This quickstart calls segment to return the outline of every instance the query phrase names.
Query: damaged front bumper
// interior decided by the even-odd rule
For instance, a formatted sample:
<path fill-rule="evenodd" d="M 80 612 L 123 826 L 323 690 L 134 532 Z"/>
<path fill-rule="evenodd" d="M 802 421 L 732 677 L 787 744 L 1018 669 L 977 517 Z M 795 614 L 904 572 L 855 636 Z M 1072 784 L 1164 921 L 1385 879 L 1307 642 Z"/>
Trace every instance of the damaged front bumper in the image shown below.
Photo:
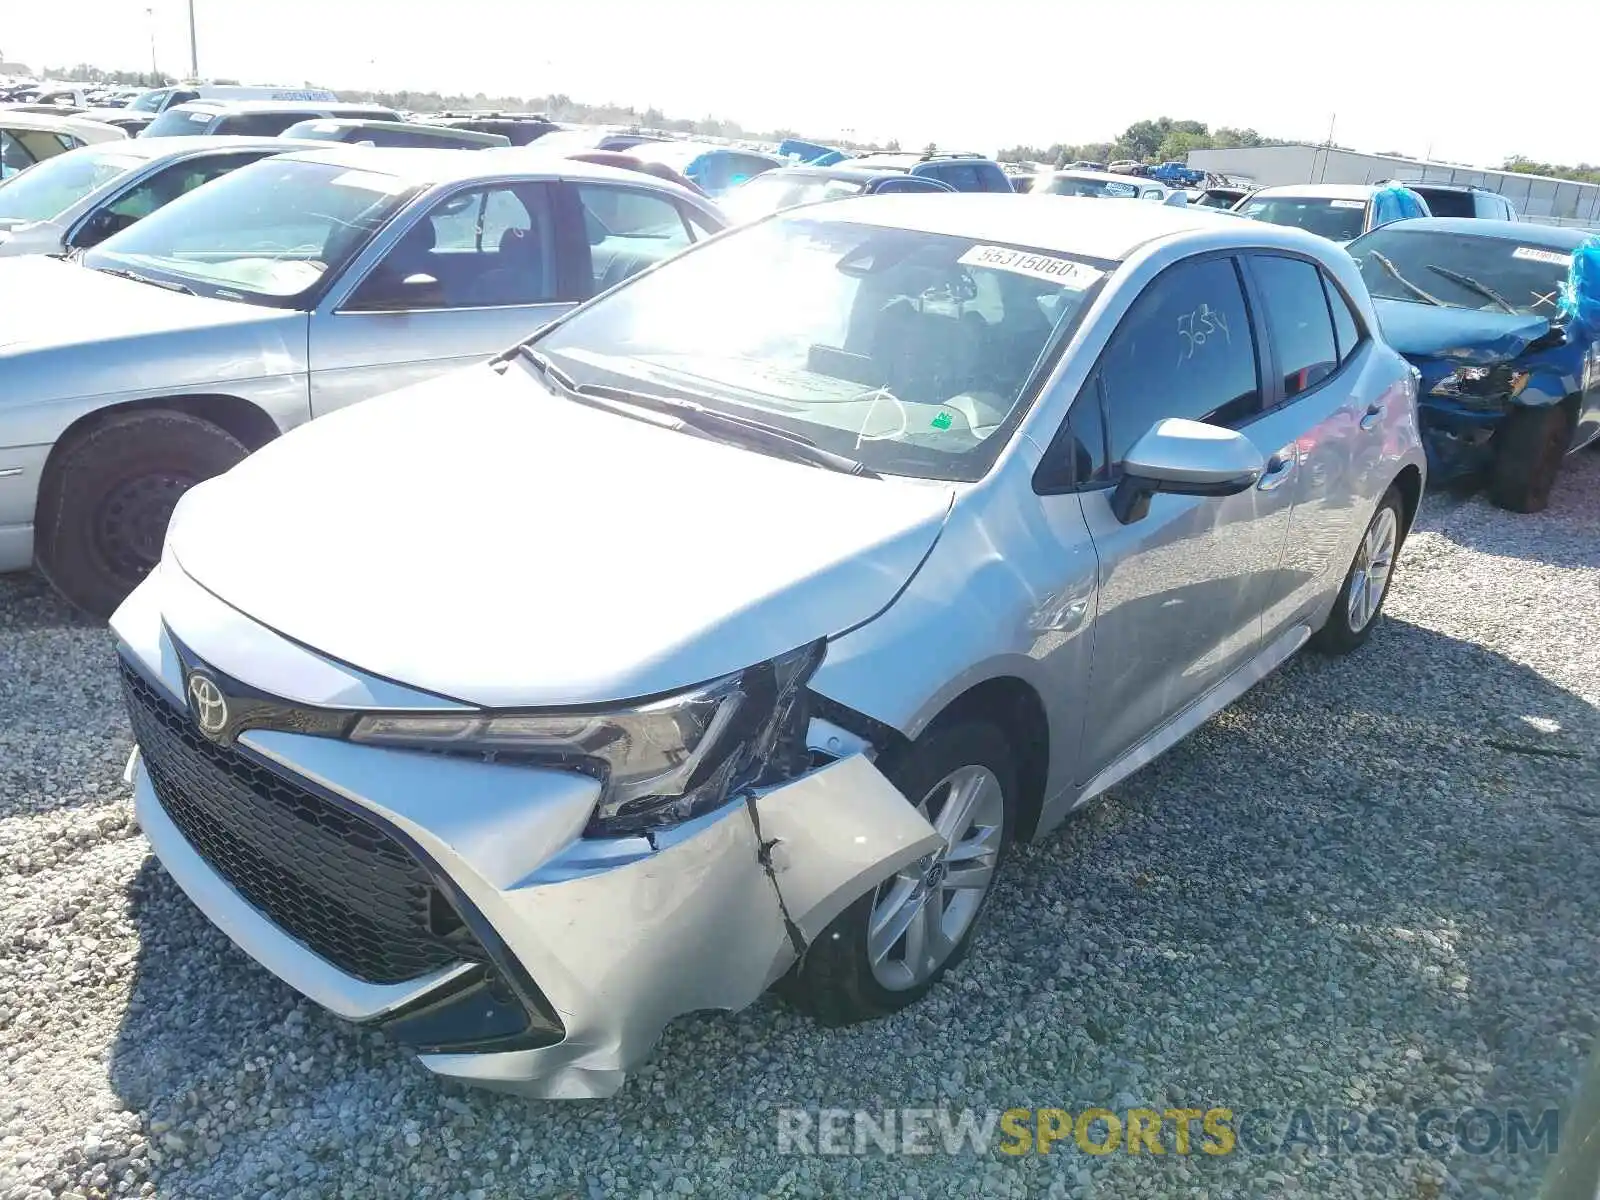
<path fill-rule="evenodd" d="M 463 1081 L 543 1097 L 599 1097 L 613 1093 L 674 1017 L 698 1009 L 739 1009 L 756 999 L 852 900 L 940 844 L 937 833 L 862 753 L 852 753 L 651 838 L 590 839 L 582 833 L 599 795 L 599 783 L 577 773 L 360 745 L 310 733 L 248 729 L 225 752 L 196 737 L 185 701 L 182 670 L 172 635 L 233 678 L 292 689 L 299 704 L 345 704 L 382 687 L 393 704 L 396 685 L 371 679 L 277 637 L 167 571 L 157 571 L 114 618 L 141 747 L 130 767 L 139 824 L 167 869 L 205 914 L 257 960 L 306 995 L 347 1020 L 380 1028 L 417 1050 L 428 1069 Z M 376 977 L 351 963 L 412 961 L 375 941 L 405 926 L 430 955 L 413 978 Z M 426 912 L 382 911 L 394 873 L 424 882 Z M 349 891 L 368 866 L 358 855 L 370 854 L 373 885 Z M 224 793 L 238 796 L 234 820 L 216 806 Z"/>

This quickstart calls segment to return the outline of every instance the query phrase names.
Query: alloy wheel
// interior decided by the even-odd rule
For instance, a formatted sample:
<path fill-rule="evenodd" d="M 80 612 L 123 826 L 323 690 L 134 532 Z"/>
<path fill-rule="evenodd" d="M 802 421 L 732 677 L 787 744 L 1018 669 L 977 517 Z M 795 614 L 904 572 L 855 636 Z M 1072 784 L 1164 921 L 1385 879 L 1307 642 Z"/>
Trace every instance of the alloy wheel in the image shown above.
<path fill-rule="evenodd" d="M 998 777 L 986 767 L 971 764 L 951 772 L 931 788 L 916 807 L 939 832 L 944 845 L 878 886 L 873 900 L 867 938 L 868 957 L 874 978 L 886 989 L 900 991 L 916 987 L 931 978 L 958 947 L 977 916 L 994 877 L 1002 844 L 1005 799 Z"/>
<path fill-rule="evenodd" d="M 1398 539 L 1398 522 L 1394 509 L 1385 504 L 1375 515 L 1358 550 L 1349 587 L 1347 607 L 1347 622 L 1352 633 L 1359 633 L 1373 620 L 1383 600 L 1394 560 Z"/>

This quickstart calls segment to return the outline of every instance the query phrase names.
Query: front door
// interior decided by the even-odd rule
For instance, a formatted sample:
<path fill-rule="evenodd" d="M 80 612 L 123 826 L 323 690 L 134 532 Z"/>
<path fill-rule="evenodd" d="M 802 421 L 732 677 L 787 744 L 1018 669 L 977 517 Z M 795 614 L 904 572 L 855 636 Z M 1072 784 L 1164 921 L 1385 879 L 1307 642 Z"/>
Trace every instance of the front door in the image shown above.
<path fill-rule="evenodd" d="M 1260 645 L 1263 613 L 1283 584 L 1278 572 L 1291 516 L 1297 460 L 1282 428 L 1263 418 L 1265 356 L 1246 299 L 1238 264 L 1228 255 L 1181 261 L 1158 276 L 1131 307 L 1114 334 L 1070 418 L 1079 434 L 1099 416 L 1105 436 L 1087 435 L 1104 446 L 1104 462 L 1091 464 L 1105 486 L 1082 493 L 1083 513 L 1099 558 L 1099 596 L 1093 634 L 1087 713 L 1077 775 L 1085 782 L 1253 657 Z M 1257 486 L 1237 495 L 1217 498 L 1155 495 L 1145 516 L 1124 526 L 1112 512 L 1111 493 L 1127 450 L 1158 421 L 1174 416 L 1234 427 L 1255 441 L 1269 467 Z"/>
<path fill-rule="evenodd" d="M 311 403 L 314 416 L 485 359 L 526 338 L 573 305 L 570 289 L 560 287 L 557 222 L 549 184 L 523 182 L 472 183 L 447 194 L 407 227 L 370 269 L 332 289 L 310 318 Z"/>

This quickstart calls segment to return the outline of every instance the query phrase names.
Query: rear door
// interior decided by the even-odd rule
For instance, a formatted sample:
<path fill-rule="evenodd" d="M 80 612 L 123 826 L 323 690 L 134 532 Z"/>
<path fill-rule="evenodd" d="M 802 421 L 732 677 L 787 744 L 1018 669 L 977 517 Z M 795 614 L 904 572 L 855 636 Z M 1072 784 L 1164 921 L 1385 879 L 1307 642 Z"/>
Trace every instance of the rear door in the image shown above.
<path fill-rule="evenodd" d="M 1093 630 L 1088 711 L 1077 782 L 1085 782 L 1252 658 L 1260 646 L 1262 612 L 1274 593 L 1293 503 L 1294 458 L 1278 454 L 1285 440 L 1282 423 L 1262 416 L 1271 365 L 1236 259 L 1227 254 L 1185 259 L 1159 274 L 1124 316 L 1072 411 L 1069 424 L 1094 460 L 1083 464 L 1099 486 L 1082 494 L 1083 514 L 1100 560 L 1098 611 Z M 1177 416 L 1239 429 L 1270 461 L 1257 487 L 1222 498 L 1155 495 L 1144 518 L 1124 526 L 1112 512 L 1111 497 L 1126 453 L 1159 420 Z"/>
<path fill-rule="evenodd" d="M 523 339 L 572 306 L 578 296 L 578 283 L 561 272 L 559 246 L 573 240 L 574 232 L 559 230 L 551 183 L 515 181 L 473 182 L 459 186 L 431 202 L 425 212 L 386 232 L 383 248 L 360 256 L 312 314 L 310 325 L 311 399 L 315 415 L 485 359 Z"/>

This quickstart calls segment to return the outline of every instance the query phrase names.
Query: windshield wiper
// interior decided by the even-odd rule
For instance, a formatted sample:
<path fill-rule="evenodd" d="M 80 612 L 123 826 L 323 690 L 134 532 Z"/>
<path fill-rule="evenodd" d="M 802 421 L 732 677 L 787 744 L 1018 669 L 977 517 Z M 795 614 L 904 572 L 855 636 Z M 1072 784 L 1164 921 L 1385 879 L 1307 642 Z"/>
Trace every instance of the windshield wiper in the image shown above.
<path fill-rule="evenodd" d="M 544 355 L 527 343 L 519 343 L 492 361 L 496 363 L 508 361 L 514 357 L 520 357 L 527 361 L 542 375 L 566 391 L 571 392 L 575 391 L 577 386 L 571 378 Z"/>
<path fill-rule="evenodd" d="M 501 361 L 513 356 L 520 357 L 571 398 L 601 409 L 637 418 L 640 410 L 670 419 L 671 428 L 689 427 L 706 434 L 726 436 L 790 459 L 861 477 L 881 478 L 880 474 L 859 461 L 821 447 L 799 434 L 752 419 L 712 410 L 692 401 L 671 399 L 606 385 L 578 383 L 531 345 L 519 344 L 501 356 Z"/>
<path fill-rule="evenodd" d="M 94 269 L 106 274 L 134 281 L 193 296 L 199 295 L 193 289 L 186 285 L 175 281 L 166 281 L 144 276 L 132 271 L 121 268 L 102 267 Z"/>
<path fill-rule="evenodd" d="M 1426 264 L 1426 268 L 1482 296 L 1503 309 L 1507 313 L 1516 315 L 1518 311 L 1506 298 L 1486 285 L 1460 272 L 1433 264 Z"/>
<path fill-rule="evenodd" d="M 1369 252 L 1382 268 L 1395 278 L 1399 283 L 1414 295 L 1427 302 L 1436 306 L 1447 306 L 1445 302 L 1430 294 L 1404 277 L 1390 260 L 1380 253 L 1374 250 Z"/>
<path fill-rule="evenodd" d="M 880 474 L 857 460 L 821 447 L 803 435 L 750 418 L 721 412 L 688 400 L 671 399 L 606 385 L 584 384 L 572 389 L 579 397 L 593 397 L 636 406 L 677 419 L 680 423 L 704 433 L 772 452 L 779 456 L 859 477 L 882 478 Z"/>

